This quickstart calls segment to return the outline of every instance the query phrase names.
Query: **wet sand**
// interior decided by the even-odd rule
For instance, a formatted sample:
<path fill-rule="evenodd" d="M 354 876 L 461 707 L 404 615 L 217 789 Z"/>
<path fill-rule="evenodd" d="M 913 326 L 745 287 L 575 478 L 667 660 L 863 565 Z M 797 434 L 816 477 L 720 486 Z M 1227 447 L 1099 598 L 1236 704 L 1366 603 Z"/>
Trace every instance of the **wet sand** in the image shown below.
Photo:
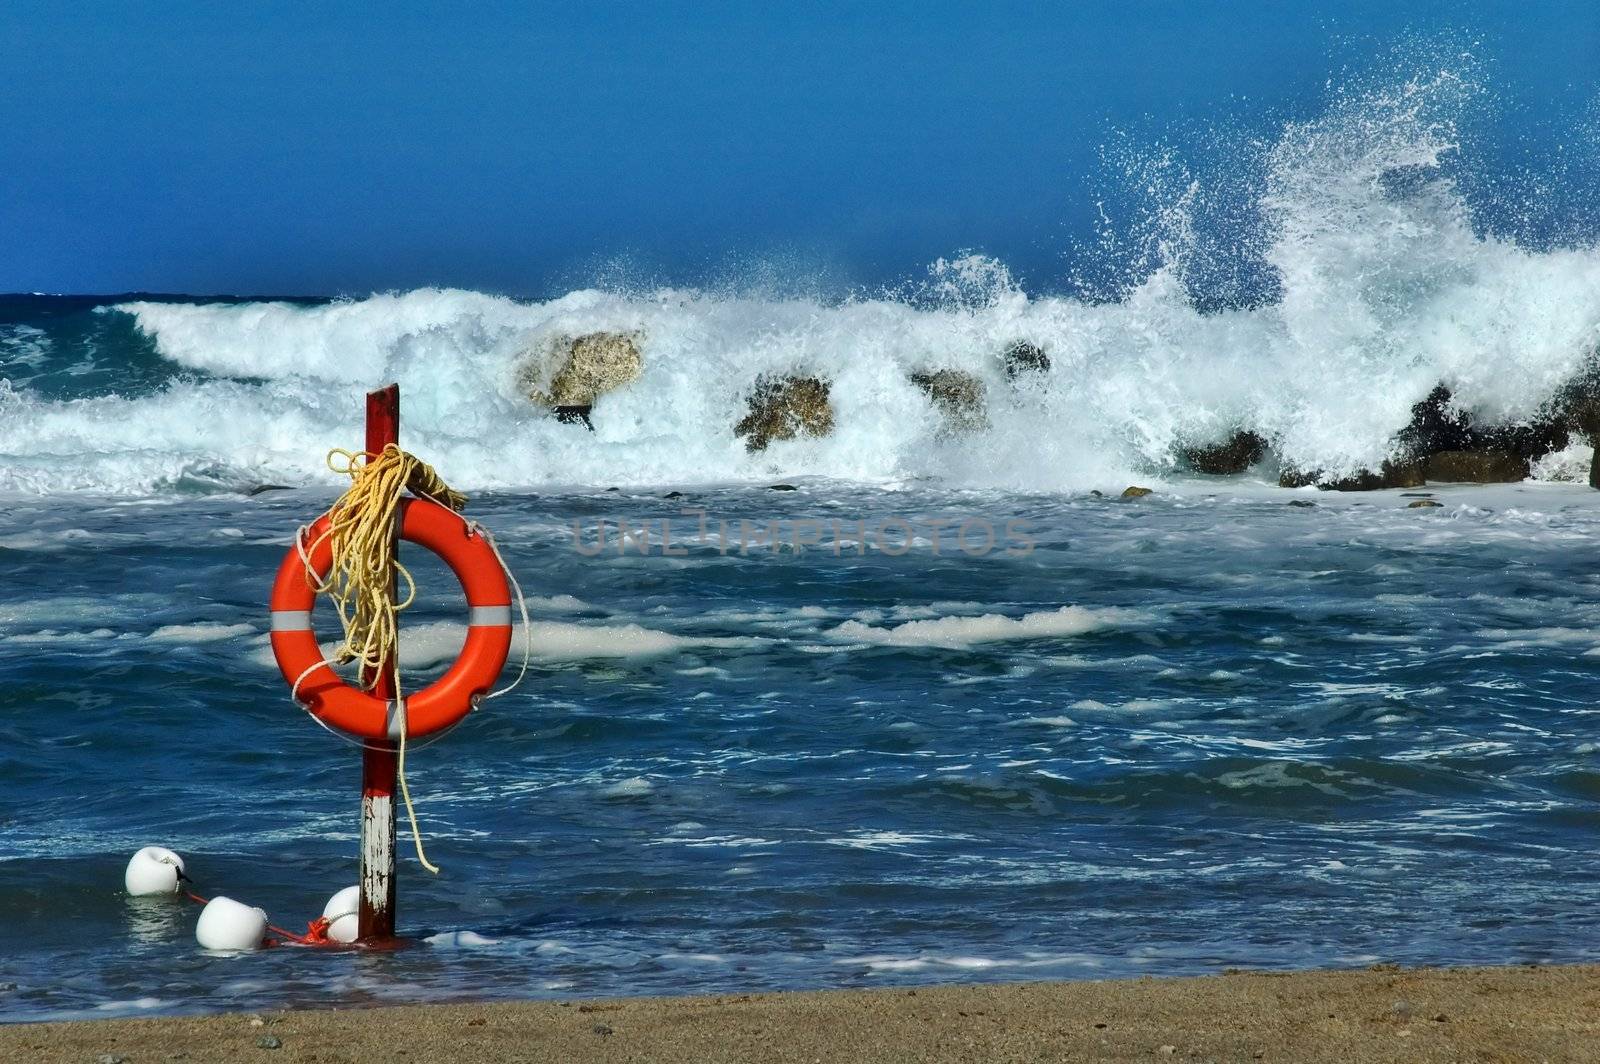
<path fill-rule="evenodd" d="M 587 1001 L 467 1004 L 12 1025 L 0 1027 L 0 1060 L 23 1062 L 219 1062 L 470 1061 L 474 1062 L 1017 1061 L 1103 1060 L 1338 1061 L 1600 1061 L 1600 965 L 1287 973 L 1232 973 L 1198 978 L 1041 983 Z"/>

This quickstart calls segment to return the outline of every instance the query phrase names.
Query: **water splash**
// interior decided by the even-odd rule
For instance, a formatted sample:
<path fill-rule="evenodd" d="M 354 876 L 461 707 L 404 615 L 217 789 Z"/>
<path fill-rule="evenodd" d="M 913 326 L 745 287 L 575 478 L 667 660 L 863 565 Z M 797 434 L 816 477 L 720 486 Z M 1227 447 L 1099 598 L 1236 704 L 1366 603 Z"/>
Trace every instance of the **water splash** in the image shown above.
<path fill-rule="evenodd" d="M 468 490 L 559 483 L 674 484 L 806 475 L 885 483 L 930 477 L 964 485 L 1045 491 L 1112 487 L 1174 474 L 1179 450 L 1249 427 L 1268 438 L 1281 462 L 1342 475 L 1384 460 L 1413 406 L 1442 381 L 1466 411 L 1493 422 L 1529 419 L 1590 360 L 1600 338 L 1600 252 L 1588 237 L 1526 245 L 1479 221 L 1464 188 L 1473 171 L 1461 128 L 1494 102 L 1469 59 L 1448 65 L 1428 54 L 1405 72 L 1331 85 L 1320 113 L 1284 122 L 1275 138 L 1243 146 L 1219 173 L 1188 162 L 1167 142 L 1141 152 L 1125 138 L 1107 147 L 1107 163 L 1144 195 L 1144 208 L 1108 230 L 1099 252 L 1120 262 L 1114 291 L 1075 296 L 1027 294 L 1002 262 L 969 252 L 935 262 L 924 279 L 891 293 L 834 298 L 781 292 L 764 270 L 754 284 L 716 289 L 583 289 L 541 303 L 457 290 L 421 290 L 325 304 L 124 302 L 104 314 L 130 323 L 168 377 L 161 387 L 116 387 L 118 350 L 54 341 L 50 322 L 24 322 L 8 334 L 7 388 L 0 392 L 0 490 L 225 490 L 264 480 L 300 483 L 320 477 L 322 452 L 357 439 L 361 391 L 391 379 L 406 391 L 406 440 Z M 556 338 L 607 329 L 644 335 L 644 375 L 596 405 L 594 432 L 548 419 L 520 393 L 517 366 Z M 828 378 L 837 428 L 827 439 L 783 441 L 752 455 L 733 432 L 758 378 L 795 372 Z M 958 369 L 982 383 L 988 428 L 951 435 L 913 373 Z M 1049 355 L 1046 372 L 1008 375 L 1002 353 L 1024 339 Z M 90 371 L 114 382 L 90 395 L 58 383 Z"/>

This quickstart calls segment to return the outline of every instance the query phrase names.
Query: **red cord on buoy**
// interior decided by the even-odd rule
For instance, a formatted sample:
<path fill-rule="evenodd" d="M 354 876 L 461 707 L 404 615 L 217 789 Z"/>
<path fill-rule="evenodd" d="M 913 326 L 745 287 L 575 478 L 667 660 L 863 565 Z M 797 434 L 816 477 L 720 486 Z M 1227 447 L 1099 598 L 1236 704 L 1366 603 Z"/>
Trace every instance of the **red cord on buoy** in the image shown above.
<path fill-rule="evenodd" d="M 304 945 L 320 945 L 337 944 L 330 938 L 328 932 L 332 922 L 326 917 L 319 917 L 308 924 L 306 933 L 299 941 Z"/>

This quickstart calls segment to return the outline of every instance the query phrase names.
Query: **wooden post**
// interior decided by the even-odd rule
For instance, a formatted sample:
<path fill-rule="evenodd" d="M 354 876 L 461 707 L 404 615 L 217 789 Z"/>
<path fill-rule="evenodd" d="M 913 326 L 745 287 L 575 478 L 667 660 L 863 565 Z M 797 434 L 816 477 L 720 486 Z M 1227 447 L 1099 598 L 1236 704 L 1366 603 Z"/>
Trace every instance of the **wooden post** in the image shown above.
<path fill-rule="evenodd" d="M 397 787 L 398 747 L 391 740 L 368 740 L 363 747 L 362 772 L 362 812 L 360 834 L 360 895 L 358 913 L 358 941 L 386 940 L 394 937 L 396 892 L 396 834 L 395 795 Z M 376 454 L 392 443 L 398 443 L 399 415 L 399 392 L 398 383 L 367 394 L 365 449 Z M 393 699 L 393 660 L 384 662 L 372 691 L 379 699 Z M 362 680 L 371 682 L 375 677 L 364 671 Z"/>

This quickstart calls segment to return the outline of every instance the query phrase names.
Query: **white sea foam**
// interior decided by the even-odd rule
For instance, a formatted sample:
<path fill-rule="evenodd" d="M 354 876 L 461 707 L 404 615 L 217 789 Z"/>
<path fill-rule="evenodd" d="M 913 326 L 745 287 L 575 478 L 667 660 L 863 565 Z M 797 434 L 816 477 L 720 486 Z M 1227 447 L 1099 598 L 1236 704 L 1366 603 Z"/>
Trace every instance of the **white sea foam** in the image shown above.
<path fill-rule="evenodd" d="M 499 945 L 499 940 L 489 938 L 472 931 L 448 931 L 429 936 L 423 940 L 426 944 L 439 948 L 481 948 Z"/>
<path fill-rule="evenodd" d="M 1072 703 L 1069 708 L 1083 712 L 1100 712 L 1121 711 L 1135 713 L 1146 713 L 1170 708 L 1176 704 L 1176 700 L 1162 699 L 1133 699 L 1122 703 L 1110 704 L 1094 699 L 1082 699 Z"/>
<path fill-rule="evenodd" d="M 0 627 L 13 627 L 78 621 L 88 623 L 135 617 L 170 604 L 165 596 L 153 593 L 94 596 L 70 595 L 0 603 Z"/>
<path fill-rule="evenodd" d="M 231 639 L 256 633 L 255 626 L 248 624 L 197 623 L 162 626 L 148 635 L 147 639 L 158 642 L 189 643 L 206 643 Z"/>
<path fill-rule="evenodd" d="M 1545 455 L 1534 463 L 1531 471 L 1532 479 L 1547 482 L 1584 482 L 1588 480 L 1594 455 L 1594 447 L 1582 437 L 1575 437 L 1565 449 Z"/>
<path fill-rule="evenodd" d="M 591 608 L 589 604 L 569 594 L 561 594 L 552 596 L 530 596 L 525 600 L 530 611 L 567 612 L 580 612 Z"/>
<path fill-rule="evenodd" d="M 971 841 L 973 836 L 957 833 L 912 833 L 896 831 L 878 831 L 862 830 L 848 835 L 823 839 L 821 844 L 863 850 L 885 850 L 899 852 L 911 847 L 945 841 Z"/>
<path fill-rule="evenodd" d="M 1034 953 L 1005 957 L 987 957 L 953 954 L 947 955 L 923 953 L 911 956 L 885 954 L 845 957 L 834 961 L 836 965 L 859 966 L 874 972 L 908 972 L 945 969 L 960 971 L 977 971 L 1000 968 L 1031 969 L 1061 967 L 1099 968 L 1103 963 L 1101 959 L 1088 954 L 1055 955 Z"/>
<path fill-rule="evenodd" d="M 694 648 L 740 648 L 760 645 L 767 640 L 745 637 L 721 637 L 680 635 L 629 624 L 609 626 L 545 622 L 532 625 L 534 654 L 544 659 L 620 658 L 656 656 Z"/>
<path fill-rule="evenodd" d="M 611 784 L 601 788 L 598 792 L 601 797 L 610 798 L 632 798 L 648 796 L 655 791 L 655 786 L 646 778 L 639 776 L 634 776 Z"/>
<path fill-rule="evenodd" d="M 1281 298 L 1264 306 L 1202 313 L 1185 287 L 1193 189 L 1155 213 L 1163 229 L 1159 265 L 1117 303 L 1028 296 L 998 263 L 970 256 L 935 265 L 934 301 L 863 297 L 843 302 L 697 291 L 573 292 L 547 302 L 525 302 L 467 291 L 423 290 L 321 305 L 127 303 L 120 306 L 173 365 L 225 379 L 175 380 L 155 395 L 50 401 L 0 383 L 0 490 L 145 492 L 178 486 L 227 490 L 262 481 L 327 480 L 323 452 L 359 439 L 360 389 L 369 381 L 398 379 L 405 395 L 407 443 L 467 489 L 558 483 L 659 484 L 810 474 L 876 482 L 931 474 L 956 483 L 1043 489 L 1121 486 L 1169 473 L 1182 446 L 1249 425 L 1271 437 L 1284 461 L 1337 473 L 1381 460 L 1415 404 L 1442 380 L 1463 408 L 1490 419 L 1530 418 L 1587 360 L 1600 337 L 1600 252 L 1588 245 L 1532 250 L 1477 230 L 1447 168 L 1458 155 L 1456 123 L 1475 95 L 1465 78 L 1438 71 L 1387 86 L 1332 92 L 1321 117 L 1285 125 L 1257 175 L 1265 263 L 1280 281 Z M 534 412 L 520 392 L 518 366 L 554 337 L 598 330 L 637 330 L 644 338 L 643 377 L 599 401 L 593 433 Z M 751 455 L 733 432 L 756 380 L 769 373 L 813 373 L 831 380 L 836 429 L 827 439 L 785 441 Z M 935 408 L 908 375 L 933 366 L 964 370 L 984 382 L 990 427 L 969 437 L 943 438 Z M 1039 344 L 1052 360 L 1048 373 L 1008 381 L 998 354 L 1019 338 Z"/>
<path fill-rule="evenodd" d="M 831 630 L 830 634 L 841 639 L 892 646 L 917 646 L 957 648 L 993 641 L 1066 637 L 1139 620 L 1145 616 L 1137 611 L 1117 608 L 1091 609 L 1074 606 L 1064 606 L 1057 610 L 1029 613 L 1017 618 L 992 613 L 968 617 L 944 617 L 936 619 L 911 621 L 893 627 L 874 627 L 852 619 Z"/>
<path fill-rule="evenodd" d="M 118 638 L 120 634 L 109 628 L 98 628 L 90 630 L 62 631 L 52 629 L 12 634 L 5 637 L 5 642 L 17 644 L 43 644 L 106 640 Z"/>
<path fill-rule="evenodd" d="M 147 1012 L 164 1008 L 169 1003 L 162 999 L 154 997 L 147 996 L 133 999 L 109 1001 L 98 1003 L 94 1006 L 95 1011 L 101 1013 L 126 1013 Z"/>
<path fill-rule="evenodd" d="M 700 648 L 734 649 L 761 645 L 768 641 L 750 637 L 725 637 L 681 635 L 648 628 L 635 624 L 606 625 L 557 622 L 535 622 L 531 627 L 531 654 L 534 659 L 549 661 L 652 657 Z M 398 660 L 402 670 L 426 670 L 447 664 L 458 657 L 466 641 L 467 626 L 458 622 L 439 621 L 405 625 L 400 638 Z M 519 662 L 525 645 L 524 630 L 520 625 L 514 626 L 510 658 L 513 668 Z M 272 652 L 264 637 L 251 658 L 264 667 L 275 667 Z M 325 655 L 337 650 L 337 641 L 322 643 Z"/>

